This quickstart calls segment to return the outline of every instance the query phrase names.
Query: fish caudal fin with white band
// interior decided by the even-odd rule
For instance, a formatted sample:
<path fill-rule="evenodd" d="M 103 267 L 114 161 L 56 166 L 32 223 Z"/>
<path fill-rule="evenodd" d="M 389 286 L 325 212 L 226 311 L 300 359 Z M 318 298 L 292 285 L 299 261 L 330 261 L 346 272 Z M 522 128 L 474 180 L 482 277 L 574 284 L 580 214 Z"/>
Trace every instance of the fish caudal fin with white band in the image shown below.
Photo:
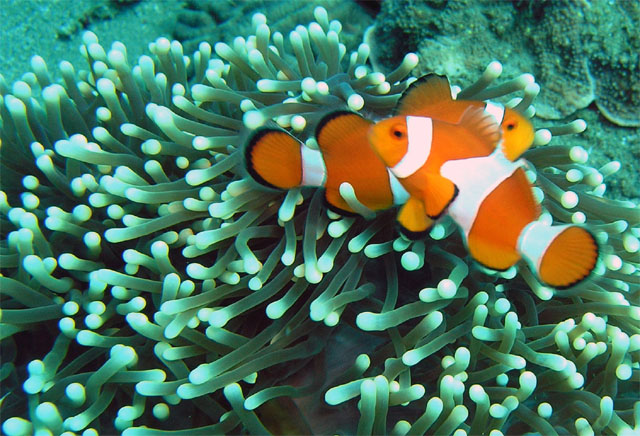
<path fill-rule="evenodd" d="M 598 257 L 598 247 L 593 235 L 584 228 L 572 225 L 551 226 L 538 222 L 533 222 L 524 228 L 518 243 L 518 248 L 523 257 L 536 272 L 541 281 L 546 284 L 559 289 L 570 287 L 578 283 L 587 277 L 595 267 Z"/>
<path fill-rule="evenodd" d="M 273 128 L 263 128 L 255 131 L 249 138 L 244 151 L 247 170 L 254 179 L 260 184 L 271 188 L 287 190 L 301 185 L 303 180 L 303 161 L 301 149 L 305 146 L 300 141 L 285 131 Z"/>

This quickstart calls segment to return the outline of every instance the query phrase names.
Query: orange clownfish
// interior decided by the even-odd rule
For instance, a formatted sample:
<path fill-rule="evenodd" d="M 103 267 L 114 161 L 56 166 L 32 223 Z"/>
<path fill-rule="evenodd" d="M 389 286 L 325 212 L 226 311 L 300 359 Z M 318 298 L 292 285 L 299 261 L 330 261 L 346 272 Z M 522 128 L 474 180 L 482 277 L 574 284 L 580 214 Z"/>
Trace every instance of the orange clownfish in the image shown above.
<path fill-rule="evenodd" d="M 408 198 L 407 192 L 390 172 L 370 146 L 366 135 L 373 123 L 355 113 L 346 111 L 339 111 L 328 114 L 319 122 L 315 133 L 318 149 L 312 149 L 282 129 L 267 127 L 259 129 L 251 134 L 243 151 L 247 170 L 257 182 L 267 187 L 285 190 L 301 186 L 325 187 L 325 199 L 329 208 L 341 214 L 352 215 L 361 211 L 355 206 L 348 203 L 340 192 L 340 186 L 344 183 L 350 183 L 358 202 L 371 211 L 380 211 L 402 203 Z"/>
<path fill-rule="evenodd" d="M 482 108 L 485 114 L 490 115 L 496 124 L 500 125 L 501 135 L 500 145 L 505 155 L 509 160 L 514 161 L 525 151 L 530 147 L 534 138 L 534 129 L 529 120 L 517 111 L 494 102 L 484 101 L 454 100 L 451 95 L 451 88 L 447 77 L 430 73 L 413 82 L 403 94 L 395 110 L 395 115 L 423 116 L 454 124 L 458 124 L 468 107 Z"/>
<path fill-rule="evenodd" d="M 497 270 L 505 270 L 523 258 L 530 264 L 544 283 L 557 288 L 569 287 L 587 277 L 595 266 L 598 256 L 598 247 L 592 235 L 583 228 L 572 225 L 550 226 L 538 221 L 540 210 L 518 157 L 532 144 L 533 130 L 528 120 L 515 112 L 504 110 L 501 121 L 485 107 L 485 102 L 452 101 L 447 80 L 438 76 L 429 76 L 399 103 L 399 115 L 376 123 L 369 131 L 369 139 L 372 147 L 411 196 L 399 211 L 398 221 L 408 232 L 419 233 L 426 231 L 440 215 L 446 212 L 460 227 L 471 256 L 482 265 Z M 446 118 L 452 125 L 441 120 Z"/>

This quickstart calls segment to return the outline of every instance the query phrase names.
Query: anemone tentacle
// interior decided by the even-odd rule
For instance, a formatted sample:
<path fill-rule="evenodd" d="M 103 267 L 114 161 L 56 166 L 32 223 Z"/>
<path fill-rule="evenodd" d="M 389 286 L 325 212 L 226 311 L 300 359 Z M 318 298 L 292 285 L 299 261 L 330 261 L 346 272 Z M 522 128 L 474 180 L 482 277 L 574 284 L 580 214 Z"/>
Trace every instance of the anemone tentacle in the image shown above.
<path fill-rule="evenodd" d="M 392 228 L 393 213 L 383 212 L 369 220 L 339 216 L 325 209 L 318 190 L 297 189 L 284 193 L 259 190 L 246 174 L 240 154 L 248 130 L 276 124 L 312 147 L 314 126 L 328 110 L 347 109 L 375 118 L 388 116 L 411 81 L 417 55 L 408 53 L 397 69 L 385 75 L 371 68 L 366 43 L 349 55 L 340 40 L 342 25 L 317 7 L 313 24 L 298 26 L 287 36 L 271 31 L 263 14 L 253 16 L 254 34 L 225 43 L 202 43 L 192 56 L 185 56 L 179 43 L 162 37 L 150 45 L 151 54 L 131 64 L 121 42 L 105 49 L 93 32 L 84 33 L 81 50 L 89 65 L 87 72 L 61 62 L 62 84 L 52 83 L 44 59 L 34 58 L 31 72 L 9 87 L 0 76 L 1 162 L 0 325 L 3 432 L 8 435 L 121 433 L 128 436 L 156 434 L 302 433 L 423 434 L 589 433 L 630 434 L 639 430 L 640 318 L 639 286 L 640 214 L 633 203 L 606 199 L 606 181 L 621 165 L 615 161 L 600 168 L 589 167 L 586 148 L 562 146 L 562 135 L 581 133 L 587 126 L 582 120 L 536 131 L 535 147 L 525 153 L 528 174 L 548 222 L 585 224 L 595 235 L 603 252 L 592 278 L 566 291 L 544 287 L 524 263 L 501 273 L 486 270 L 467 258 L 451 221 L 441 219 L 423 241 L 407 241 Z M 473 85 L 456 90 L 458 98 L 499 98 L 533 119 L 538 88 L 530 74 L 500 83 L 501 65 L 494 61 Z M 167 419 L 182 414 L 196 417 L 191 424 Z"/>

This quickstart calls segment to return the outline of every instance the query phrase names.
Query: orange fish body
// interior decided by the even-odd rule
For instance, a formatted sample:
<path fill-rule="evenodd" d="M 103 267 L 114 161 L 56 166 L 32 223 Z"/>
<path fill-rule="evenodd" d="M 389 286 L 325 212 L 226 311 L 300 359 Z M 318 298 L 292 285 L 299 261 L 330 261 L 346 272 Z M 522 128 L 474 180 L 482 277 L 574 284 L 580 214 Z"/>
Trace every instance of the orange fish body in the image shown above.
<path fill-rule="evenodd" d="M 396 108 L 396 115 L 406 115 L 427 117 L 453 124 L 458 124 L 465 113 L 469 108 L 478 108 L 483 110 L 485 114 L 490 115 L 501 128 L 501 146 L 505 155 L 509 160 L 514 161 L 525 151 L 530 147 L 534 136 L 534 129 L 530 122 L 521 113 L 497 103 L 486 101 L 453 100 L 451 93 L 451 89 L 448 78 L 434 74 L 428 74 L 413 82 L 404 93 Z"/>
<path fill-rule="evenodd" d="M 399 211 L 398 222 L 410 236 L 425 232 L 445 211 L 460 227 L 470 254 L 476 261 L 492 269 L 505 270 L 524 257 L 544 283 L 559 288 L 571 286 L 588 276 L 595 266 L 599 250 L 592 235 L 583 228 L 571 225 L 550 226 L 538 221 L 540 209 L 533 196 L 532 189 L 518 158 L 533 142 L 533 129 L 529 121 L 515 111 L 474 102 L 452 100 L 447 79 L 432 75 L 412 86 L 399 103 L 397 116 L 378 122 L 369 130 L 369 140 L 373 148 L 411 196 Z"/>
<path fill-rule="evenodd" d="M 370 129 L 369 137 L 373 148 L 411 196 L 398 212 L 398 222 L 410 235 L 426 231 L 440 215 L 446 212 L 460 227 L 470 254 L 476 261 L 492 269 L 505 270 L 523 258 L 529 263 L 544 283 L 559 288 L 571 286 L 588 276 L 595 266 L 598 255 L 598 249 L 592 234 L 578 226 L 550 226 L 537 221 L 540 211 L 522 167 L 523 161 L 509 159 L 505 154 L 499 126 L 481 108 L 470 106 L 456 125 L 443 123 L 428 117 L 399 116 L 379 122 Z"/>
<path fill-rule="evenodd" d="M 272 128 L 259 129 L 251 135 L 244 153 L 247 168 L 256 181 L 266 186 L 284 190 L 302 186 L 324 187 L 326 202 L 331 209 L 343 214 L 364 213 L 348 200 L 340 188 L 345 184 L 352 186 L 358 205 L 376 212 L 401 204 L 398 221 L 408 235 L 424 233 L 445 211 L 460 226 L 471 256 L 481 264 L 496 270 L 507 269 L 523 258 L 531 265 L 543 282 L 555 287 L 567 287 L 585 278 L 594 267 L 598 256 L 597 246 L 591 234 L 578 226 L 549 226 L 539 222 L 540 211 L 518 157 L 532 145 L 534 130 L 529 121 L 516 111 L 491 103 L 453 100 L 447 78 L 430 74 L 413 83 L 397 105 L 397 116 L 374 123 L 354 113 L 342 111 L 330 114 L 321 120 L 316 129 L 317 150 L 310 148 L 282 129 Z"/>
<path fill-rule="evenodd" d="M 447 77 L 429 74 L 413 82 L 403 95 L 396 109 L 397 116 L 381 121 L 370 129 L 369 140 L 395 176 L 402 180 L 402 184 L 414 198 L 409 200 L 409 204 L 402 208 L 399 218 L 403 227 L 411 233 L 422 233 L 442 213 L 457 193 L 455 185 L 440 175 L 440 167 L 447 161 L 465 158 L 488 156 L 499 146 L 508 160 L 515 161 L 533 142 L 534 130 L 530 122 L 516 111 L 495 103 L 479 101 L 453 100 L 451 90 Z M 424 206 L 427 218 L 416 220 Z M 437 147 L 438 153 L 429 153 L 431 147 Z M 409 143 L 409 129 L 415 131 Z M 424 163 L 422 172 L 415 170 Z M 424 200 L 421 205 L 418 199 Z"/>
<path fill-rule="evenodd" d="M 531 186 L 519 162 L 510 162 L 503 154 L 499 148 L 491 156 L 446 162 L 441 169 L 441 174 L 455 183 L 461 193 L 450 205 L 447 212 L 460 227 L 471 256 L 483 265 L 496 270 L 504 270 L 512 266 L 522 258 L 526 260 L 543 282 L 557 288 L 563 288 L 571 286 L 588 276 L 595 266 L 598 256 L 598 247 L 592 235 L 586 229 L 572 225 L 549 225 L 539 221 L 540 209 L 533 196 Z"/>
<path fill-rule="evenodd" d="M 347 182 L 351 184 L 359 201 L 372 211 L 377 211 L 387 209 L 393 206 L 394 200 L 389 174 L 383 163 L 373 151 L 368 143 L 366 133 L 373 123 L 351 112 L 336 112 L 323 118 L 316 129 L 316 138 L 327 168 L 327 175 L 325 185 L 325 196 L 329 205 L 340 211 L 354 212 L 340 193 L 340 184 Z"/>
<path fill-rule="evenodd" d="M 367 134 L 372 122 L 352 112 L 338 111 L 327 115 L 318 124 L 315 135 L 318 146 L 317 150 L 309 147 L 285 131 L 277 128 L 262 128 L 252 133 L 245 148 L 246 167 L 254 179 L 264 186 L 286 190 L 301 186 L 324 187 L 326 204 L 336 212 L 349 215 L 357 213 L 356 209 L 346 201 L 340 190 L 341 185 L 348 183 L 353 189 L 358 202 L 371 211 L 380 211 L 405 202 L 407 197 L 406 192 L 390 173 L 384 164 L 372 149 L 367 139 Z"/>
<path fill-rule="evenodd" d="M 398 116 L 384 120 L 371 127 L 369 135 L 369 140 L 375 150 L 391 171 L 401 182 L 413 200 L 403 206 L 400 214 L 409 213 L 405 208 L 421 207 L 415 201 L 421 202 L 427 216 L 431 220 L 437 219 L 457 194 L 457 189 L 452 181 L 440 175 L 440 169 L 447 161 L 485 156 L 493 152 L 500 137 L 499 127 L 480 109 L 470 107 L 458 124 L 452 124 L 428 117 L 416 116 Z M 411 226 L 410 222 L 401 219 L 401 224 L 415 234 L 427 229 L 420 226 Z"/>
<path fill-rule="evenodd" d="M 468 247 L 472 257 L 484 260 L 483 264 L 491 269 L 504 270 L 515 264 L 521 258 L 517 246 L 517 242 L 523 228 L 532 222 L 537 220 L 540 215 L 540 208 L 533 196 L 530 184 L 522 168 L 517 168 L 507 177 L 487 196 L 479 207 L 475 220 L 471 224 L 465 217 L 471 214 L 460 210 L 460 205 L 465 203 L 463 197 L 459 205 L 452 205 L 449 212 L 456 222 L 463 223 L 462 227 L 466 237 Z M 458 170 L 451 166 L 445 166 L 445 175 Z"/>

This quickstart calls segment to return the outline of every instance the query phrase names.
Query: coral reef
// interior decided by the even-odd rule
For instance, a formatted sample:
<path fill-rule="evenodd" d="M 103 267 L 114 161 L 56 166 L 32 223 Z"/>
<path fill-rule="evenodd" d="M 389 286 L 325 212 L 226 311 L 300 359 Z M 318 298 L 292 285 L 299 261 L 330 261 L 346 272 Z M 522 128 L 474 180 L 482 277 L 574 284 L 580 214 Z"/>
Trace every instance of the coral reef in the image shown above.
<path fill-rule="evenodd" d="M 376 27 L 373 35 L 380 62 L 385 65 L 393 65 L 399 53 L 417 51 L 422 61 L 418 71 L 444 73 L 460 82 L 470 81 L 470 72 L 480 68 L 496 57 L 509 60 L 507 76 L 519 71 L 532 71 L 544 90 L 536 104 L 537 116 L 548 119 L 562 119 L 594 102 L 605 117 L 614 123 L 623 126 L 640 126 L 640 99 L 638 80 L 640 41 L 635 30 L 640 22 L 640 10 L 637 3 L 577 2 L 570 0 L 547 2 L 518 1 L 514 2 L 481 3 L 464 0 L 444 2 L 422 2 L 410 0 L 394 0 L 383 3 L 381 12 L 376 18 Z"/>
<path fill-rule="evenodd" d="M 120 8 L 127 6 L 139 0 L 102 0 L 95 2 L 83 4 L 84 9 L 74 10 L 73 16 L 64 23 L 60 25 L 56 32 L 56 38 L 63 40 L 68 39 L 73 35 L 79 32 L 93 22 L 112 19 L 117 15 Z"/>
<path fill-rule="evenodd" d="M 1 78 L 0 308 L 2 431 L 9 436 L 33 434 L 95 435 L 121 432 L 125 435 L 267 433 L 416 434 L 596 433 L 627 434 L 639 431 L 640 331 L 638 264 L 640 214 L 634 203 L 604 199 L 605 181 L 621 167 L 615 160 L 597 169 L 587 165 L 588 152 L 582 147 L 562 145 L 563 136 L 584 131 L 583 120 L 537 130 L 534 148 L 525 154 L 547 221 L 584 223 L 595 233 L 603 253 L 592 279 L 562 292 L 541 286 L 524 264 L 500 274 L 486 270 L 469 260 L 451 221 L 439 221 L 426 240 L 406 241 L 392 227 L 393 211 L 371 218 L 341 217 L 325 210 L 318 190 L 295 189 L 286 193 L 260 191 L 245 175 L 239 153 L 247 130 L 275 122 L 314 148 L 313 126 L 326 111 L 348 108 L 373 118 L 387 116 L 408 84 L 418 57 L 408 53 L 390 73 L 374 72 L 368 64 L 370 46 L 363 44 L 350 54 L 340 40 L 341 24 L 316 7 L 313 22 L 284 35 L 270 29 L 263 14 L 253 15 L 251 36 L 212 46 L 203 42 L 192 56 L 184 56 L 182 44 L 162 38 L 149 45 L 152 54 L 130 66 L 125 46 L 117 42 L 107 51 L 89 31 L 82 38 L 89 71 L 78 71 L 68 62 L 60 63 L 61 84 L 54 83 L 44 60 L 36 55 L 23 79 L 10 86 Z M 494 85 L 502 67 L 492 62 L 477 82 L 457 95 L 477 99 L 515 97 L 509 103 L 533 117 L 532 103 L 539 89 L 528 74 Z"/>

